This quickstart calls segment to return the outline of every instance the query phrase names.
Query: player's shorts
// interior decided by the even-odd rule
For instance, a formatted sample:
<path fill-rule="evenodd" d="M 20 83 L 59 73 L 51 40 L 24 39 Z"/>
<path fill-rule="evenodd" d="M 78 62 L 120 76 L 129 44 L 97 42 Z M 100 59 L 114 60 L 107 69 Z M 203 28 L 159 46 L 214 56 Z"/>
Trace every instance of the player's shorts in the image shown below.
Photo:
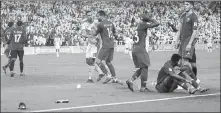
<path fill-rule="evenodd" d="M 182 55 L 182 59 L 186 54 L 191 54 L 189 55 L 190 57 L 190 62 L 192 63 L 196 63 L 196 57 L 195 48 L 194 47 L 190 47 L 192 48 L 188 51 L 186 51 L 184 46 L 181 45 L 179 49 L 178 55 L 179 54 L 181 57 Z"/>
<path fill-rule="evenodd" d="M 132 56 L 135 67 L 136 68 L 140 68 L 149 67 L 150 65 L 150 61 L 149 54 L 146 52 L 142 53 L 144 52 L 132 52 Z"/>
<path fill-rule="evenodd" d="M 176 87 L 172 89 L 171 88 L 172 85 L 174 81 L 173 77 L 168 76 L 168 77 L 163 80 L 162 82 L 158 83 L 157 84 L 155 87 L 158 92 L 161 93 L 165 93 L 172 92 L 178 87 Z"/>
<path fill-rule="evenodd" d="M 103 60 L 107 62 L 111 62 L 113 59 L 114 52 L 114 48 L 101 48 L 98 54 L 98 59 Z"/>
<path fill-rule="evenodd" d="M 207 47 L 208 49 L 212 48 L 212 43 L 207 43 Z"/>
<path fill-rule="evenodd" d="M 4 55 L 9 58 L 9 54 L 10 50 L 8 49 L 7 48 L 4 52 Z"/>
<path fill-rule="evenodd" d="M 86 58 L 96 58 L 97 54 L 97 50 L 98 51 L 96 46 L 94 45 L 88 45 L 86 48 Z"/>
<path fill-rule="evenodd" d="M 10 50 L 9 54 L 9 58 L 13 58 L 17 59 L 17 56 L 19 56 L 19 60 L 22 61 L 23 59 L 24 54 L 24 50 Z"/>
<path fill-rule="evenodd" d="M 60 49 L 60 45 L 55 45 L 55 49 Z"/>

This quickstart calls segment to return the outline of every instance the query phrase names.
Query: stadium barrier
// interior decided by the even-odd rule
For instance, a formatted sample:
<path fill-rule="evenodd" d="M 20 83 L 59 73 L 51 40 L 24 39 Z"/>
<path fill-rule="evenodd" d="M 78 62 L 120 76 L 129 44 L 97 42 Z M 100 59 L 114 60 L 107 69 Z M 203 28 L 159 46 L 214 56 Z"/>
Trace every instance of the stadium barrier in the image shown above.
<path fill-rule="evenodd" d="M 57 51 L 56 50 L 54 46 L 44 46 L 40 47 L 25 47 L 24 49 L 25 53 L 23 54 L 27 55 L 31 55 L 44 54 L 53 54 Z M 60 53 L 65 53 L 69 54 L 78 53 L 85 53 L 86 49 L 86 46 L 62 46 L 60 50 Z M 176 51 L 175 46 L 176 45 L 166 44 L 164 45 L 151 45 L 149 46 L 149 50 L 153 50 L 154 47 L 154 51 Z M 124 52 L 125 50 L 125 46 L 123 45 L 119 45 L 115 46 L 115 51 L 118 52 Z M 195 46 L 196 50 L 206 50 L 207 48 L 206 44 L 198 44 Z M 213 44 L 213 49 L 220 49 L 220 44 Z M 1 55 L 4 55 L 4 48 L 1 48 Z"/>

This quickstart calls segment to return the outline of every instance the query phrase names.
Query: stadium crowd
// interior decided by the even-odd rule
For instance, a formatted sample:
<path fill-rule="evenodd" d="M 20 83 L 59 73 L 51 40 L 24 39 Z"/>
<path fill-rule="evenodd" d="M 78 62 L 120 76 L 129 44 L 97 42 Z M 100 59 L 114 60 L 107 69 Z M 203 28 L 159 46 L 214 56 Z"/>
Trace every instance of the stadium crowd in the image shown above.
<path fill-rule="evenodd" d="M 54 32 L 62 33 L 62 45 L 73 46 L 81 45 L 85 45 L 86 43 L 85 39 L 78 36 L 74 34 L 79 31 L 81 22 L 85 17 L 86 11 L 91 11 L 94 13 L 91 15 L 95 16 L 98 10 L 102 9 L 107 12 L 110 20 L 116 25 L 117 31 L 119 35 L 118 42 L 123 42 L 127 38 L 131 38 L 133 31 L 130 27 L 134 25 L 139 21 L 139 16 L 144 13 L 149 13 L 154 19 L 158 20 L 162 24 L 158 27 L 150 31 L 155 40 L 156 39 L 157 43 L 171 44 L 177 39 L 174 39 L 176 33 L 172 29 L 171 25 L 176 26 L 183 9 L 181 7 L 182 2 L 174 1 L 162 1 L 160 2 L 154 1 L 91 1 L 50 1 L 48 0 L 44 1 L 1 1 L 1 32 L 7 27 L 8 22 L 13 21 L 20 19 L 26 24 L 30 39 L 29 46 L 48 46 L 53 45 Z M 212 38 L 216 44 L 217 43 L 220 42 L 220 2 L 216 2 L 212 4 L 211 2 L 197 2 L 195 5 L 195 11 L 198 16 L 199 21 L 200 25 L 199 43 L 205 43 L 207 39 Z"/>

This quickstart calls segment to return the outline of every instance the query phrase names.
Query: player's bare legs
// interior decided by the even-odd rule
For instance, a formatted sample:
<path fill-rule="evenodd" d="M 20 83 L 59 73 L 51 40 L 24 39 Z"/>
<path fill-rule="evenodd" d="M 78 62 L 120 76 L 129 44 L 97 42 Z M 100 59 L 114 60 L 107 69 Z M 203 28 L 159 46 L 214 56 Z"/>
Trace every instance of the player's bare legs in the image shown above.
<path fill-rule="evenodd" d="M 11 60 L 12 59 L 8 58 L 7 63 L 3 66 L 2 67 L 3 70 L 6 75 L 6 70 L 9 66 L 11 62 Z"/>
<path fill-rule="evenodd" d="M 60 49 L 56 49 L 56 56 L 59 57 L 59 55 Z"/>

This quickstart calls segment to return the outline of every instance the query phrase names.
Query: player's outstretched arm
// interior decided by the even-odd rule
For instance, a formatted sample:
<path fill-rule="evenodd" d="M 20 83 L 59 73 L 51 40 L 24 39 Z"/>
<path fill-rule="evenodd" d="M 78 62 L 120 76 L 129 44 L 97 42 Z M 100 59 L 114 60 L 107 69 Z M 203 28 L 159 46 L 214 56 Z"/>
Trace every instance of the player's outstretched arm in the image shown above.
<path fill-rule="evenodd" d="M 151 22 L 148 26 L 148 28 L 152 28 L 157 27 L 161 24 L 154 19 L 150 18 L 149 17 L 149 22 Z"/>

